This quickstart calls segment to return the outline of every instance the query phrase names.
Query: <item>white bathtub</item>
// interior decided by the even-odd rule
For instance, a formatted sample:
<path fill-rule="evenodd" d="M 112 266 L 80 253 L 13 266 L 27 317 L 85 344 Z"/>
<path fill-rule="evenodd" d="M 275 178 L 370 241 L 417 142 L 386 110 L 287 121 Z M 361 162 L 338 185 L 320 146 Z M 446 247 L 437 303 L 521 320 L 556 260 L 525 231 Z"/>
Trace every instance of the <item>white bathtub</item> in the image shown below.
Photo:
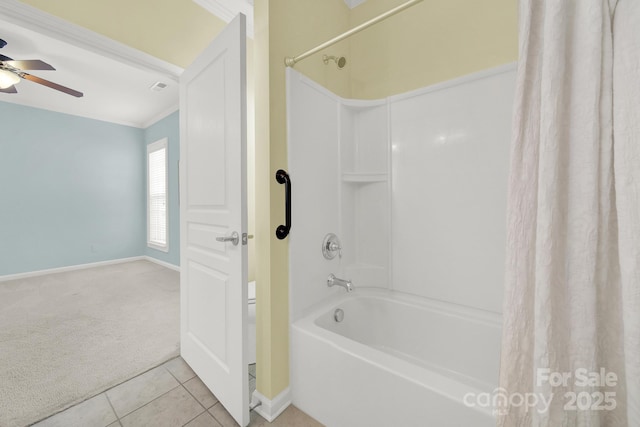
<path fill-rule="evenodd" d="M 465 405 L 462 399 L 469 393 L 491 392 L 497 387 L 501 332 L 500 315 L 435 301 L 419 299 L 384 290 L 366 290 L 361 288 L 315 308 L 291 326 L 291 383 L 293 404 L 329 427 L 383 426 L 474 427 L 495 426 L 495 421 L 490 409 L 472 408 Z M 344 311 L 344 320 L 339 323 L 334 320 L 334 311 L 339 308 Z"/>

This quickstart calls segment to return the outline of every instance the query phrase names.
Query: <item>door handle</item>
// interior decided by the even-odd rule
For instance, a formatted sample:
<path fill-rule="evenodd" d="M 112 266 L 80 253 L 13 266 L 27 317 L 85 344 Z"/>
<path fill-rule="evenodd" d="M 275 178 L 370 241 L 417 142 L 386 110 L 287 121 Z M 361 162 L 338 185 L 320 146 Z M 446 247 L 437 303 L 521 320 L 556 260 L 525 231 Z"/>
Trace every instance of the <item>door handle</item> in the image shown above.
<path fill-rule="evenodd" d="M 232 242 L 234 246 L 237 246 L 239 242 L 240 238 L 238 233 L 234 231 L 231 235 L 232 236 L 222 237 L 218 237 L 217 236 L 216 241 L 221 242 Z"/>

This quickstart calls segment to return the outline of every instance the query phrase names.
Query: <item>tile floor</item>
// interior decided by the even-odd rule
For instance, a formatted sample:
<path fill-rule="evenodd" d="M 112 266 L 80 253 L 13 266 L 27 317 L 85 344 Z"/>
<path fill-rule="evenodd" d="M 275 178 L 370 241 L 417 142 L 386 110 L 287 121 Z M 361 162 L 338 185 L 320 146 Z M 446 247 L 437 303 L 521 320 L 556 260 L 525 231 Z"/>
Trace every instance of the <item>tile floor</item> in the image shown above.
<path fill-rule="evenodd" d="M 178 357 L 90 399 L 37 423 L 33 427 L 139 427 L 143 426 L 164 427 L 234 427 L 238 425 L 182 358 Z M 252 411 L 250 427 L 272 426 L 277 427 L 314 427 L 322 425 L 291 405 L 271 424 Z M 252 393 L 255 388 L 255 365 L 250 365 L 249 369 L 250 387 Z"/>

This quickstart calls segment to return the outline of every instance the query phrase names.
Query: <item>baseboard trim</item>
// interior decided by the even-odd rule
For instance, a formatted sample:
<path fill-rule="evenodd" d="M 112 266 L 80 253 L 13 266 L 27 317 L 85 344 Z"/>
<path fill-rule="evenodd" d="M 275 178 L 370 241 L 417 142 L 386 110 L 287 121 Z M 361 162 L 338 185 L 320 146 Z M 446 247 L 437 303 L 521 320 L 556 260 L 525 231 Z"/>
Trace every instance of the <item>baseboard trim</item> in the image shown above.
<path fill-rule="evenodd" d="M 259 401 L 261 402 L 260 406 L 256 407 L 254 411 L 271 423 L 292 403 L 291 389 L 288 387 L 280 393 L 272 400 L 268 399 L 256 390 L 253 392 L 252 399 L 252 403 Z"/>
<path fill-rule="evenodd" d="M 62 267 L 15 274 L 6 275 L 0 276 L 0 282 L 1 282 L 45 275 L 85 269 L 102 266 L 117 264 L 147 259 L 143 256 L 138 256 L 134 257 L 124 258 L 119 259 L 96 262 Z"/>
<path fill-rule="evenodd" d="M 154 258 L 149 256 L 137 256 L 132 257 L 82 264 L 62 267 L 50 269 L 40 270 L 29 272 L 13 274 L 0 276 L 0 282 L 40 276 L 45 275 L 92 268 L 102 266 L 111 265 L 135 261 L 144 260 L 157 264 L 175 271 L 180 272 L 180 267 Z"/>
<path fill-rule="evenodd" d="M 177 266 L 173 264 L 163 261 L 157 259 L 149 256 L 143 256 L 142 258 L 150 262 L 160 265 L 164 267 L 175 271 L 180 272 L 180 266 Z"/>

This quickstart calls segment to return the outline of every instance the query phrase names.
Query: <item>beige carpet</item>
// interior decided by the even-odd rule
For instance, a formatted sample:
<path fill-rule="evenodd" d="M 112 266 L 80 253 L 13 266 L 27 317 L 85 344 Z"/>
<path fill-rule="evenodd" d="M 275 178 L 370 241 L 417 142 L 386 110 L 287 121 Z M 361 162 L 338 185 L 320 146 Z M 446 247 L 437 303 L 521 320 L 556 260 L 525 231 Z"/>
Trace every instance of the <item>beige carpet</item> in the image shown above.
<path fill-rule="evenodd" d="M 24 279 L 0 283 L 0 427 L 25 426 L 92 396 L 153 367 L 179 354 L 179 273 L 146 261 L 137 261 L 127 263 Z"/>

